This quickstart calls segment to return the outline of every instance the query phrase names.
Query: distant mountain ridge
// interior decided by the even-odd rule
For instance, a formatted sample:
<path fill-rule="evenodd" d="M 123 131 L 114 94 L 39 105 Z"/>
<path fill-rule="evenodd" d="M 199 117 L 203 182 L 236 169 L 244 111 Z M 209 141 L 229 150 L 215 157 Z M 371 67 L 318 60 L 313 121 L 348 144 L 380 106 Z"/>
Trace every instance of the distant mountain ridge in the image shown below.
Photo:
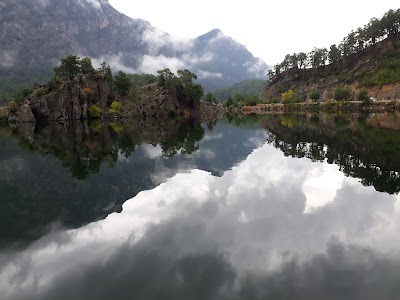
<path fill-rule="evenodd" d="M 30 77 L 49 77 L 53 68 L 61 58 L 71 54 L 90 57 L 98 64 L 105 59 L 116 70 L 140 73 L 153 73 L 157 70 L 167 67 L 174 71 L 178 69 L 187 68 L 198 75 L 200 82 L 211 88 L 229 85 L 246 79 L 259 78 L 265 79 L 268 66 L 261 60 L 255 57 L 243 46 L 217 29 L 191 40 L 180 40 L 154 27 L 146 20 L 129 18 L 115 9 L 105 0 L 9 0 L 0 2 L 0 80 L 13 82 L 28 81 Z"/>

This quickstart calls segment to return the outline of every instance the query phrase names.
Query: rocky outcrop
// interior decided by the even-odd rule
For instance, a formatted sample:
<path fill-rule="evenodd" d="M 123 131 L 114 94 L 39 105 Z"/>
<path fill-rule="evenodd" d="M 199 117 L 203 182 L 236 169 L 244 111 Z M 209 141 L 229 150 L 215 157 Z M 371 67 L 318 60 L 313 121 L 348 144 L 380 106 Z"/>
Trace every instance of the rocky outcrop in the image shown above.
<path fill-rule="evenodd" d="M 19 122 L 36 122 L 36 120 L 32 112 L 29 102 L 23 104 L 18 110 L 16 114 L 16 121 Z"/>
<path fill-rule="evenodd" d="M 280 74 L 265 86 L 261 93 L 261 98 L 267 101 L 273 99 L 281 99 L 281 94 L 291 89 L 301 98 L 305 100 L 311 91 L 318 90 L 321 94 L 321 101 L 332 99 L 336 88 L 345 86 L 352 90 L 354 98 L 362 86 L 361 81 L 364 75 L 368 73 L 374 74 L 380 70 L 382 61 L 387 57 L 399 52 L 400 46 L 400 41 L 396 36 L 385 40 L 360 52 L 343 59 L 337 63 L 319 67 L 318 69 L 290 69 Z M 396 83 L 367 88 L 371 97 L 387 99 L 400 99 L 400 83 Z"/>
<path fill-rule="evenodd" d="M 127 103 L 124 114 L 124 116 L 135 116 L 141 118 L 146 118 L 151 117 L 160 120 L 170 117 L 174 117 L 183 114 L 184 107 L 182 105 L 184 98 L 175 88 L 160 87 L 155 83 L 140 88 L 138 92 L 138 100 L 131 103 Z"/>
<path fill-rule="evenodd" d="M 7 121 L 10 113 L 9 107 L 0 107 L 0 121 Z"/>
<path fill-rule="evenodd" d="M 37 87 L 29 97 L 30 107 L 34 116 L 37 120 L 41 119 L 54 120 L 61 122 L 72 120 L 84 119 L 88 118 L 88 109 L 93 105 L 97 105 L 102 111 L 106 110 L 108 98 L 110 93 L 110 88 L 102 73 L 97 73 L 94 75 L 84 75 L 77 77 L 72 80 L 62 83 L 57 89 L 51 89 L 45 85 Z"/>
<path fill-rule="evenodd" d="M 123 101 L 123 110 L 122 117 L 135 117 L 143 119 L 152 118 L 159 120 L 164 120 L 168 118 L 185 117 L 198 118 L 200 114 L 200 101 L 190 101 L 182 86 L 178 84 L 169 86 L 160 86 L 156 83 L 153 83 L 140 88 L 136 93 L 135 100 L 131 101 Z"/>

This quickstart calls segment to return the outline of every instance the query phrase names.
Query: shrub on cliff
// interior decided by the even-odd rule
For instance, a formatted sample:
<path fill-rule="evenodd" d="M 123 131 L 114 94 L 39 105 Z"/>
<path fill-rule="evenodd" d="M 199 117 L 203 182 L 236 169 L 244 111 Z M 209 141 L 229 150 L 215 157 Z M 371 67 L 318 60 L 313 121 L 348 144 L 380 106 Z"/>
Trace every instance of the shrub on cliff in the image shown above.
<path fill-rule="evenodd" d="M 286 92 L 282 93 L 281 97 L 282 103 L 286 104 L 293 103 L 295 101 L 296 97 L 296 96 L 293 90 L 289 90 Z"/>
<path fill-rule="evenodd" d="M 365 103 L 369 103 L 371 101 L 367 90 L 366 89 L 362 89 L 358 92 L 357 96 L 357 100 L 360 101 L 364 102 Z"/>
<path fill-rule="evenodd" d="M 110 113 L 114 113 L 121 112 L 122 108 L 122 106 L 121 102 L 117 101 L 113 101 L 110 107 L 109 111 Z"/>
<path fill-rule="evenodd" d="M 310 92 L 309 97 L 312 100 L 316 102 L 317 101 L 321 98 L 321 94 L 319 90 L 314 90 Z"/>
<path fill-rule="evenodd" d="M 12 96 L 16 104 L 19 104 L 23 102 L 27 96 L 31 94 L 32 93 L 32 89 L 28 88 L 23 88 L 25 89 L 20 89 L 15 92 Z"/>
<path fill-rule="evenodd" d="M 99 107 L 96 105 L 92 105 L 88 110 L 89 117 L 92 118 L 100 118 L 101 116 L 101 111 L 100 107 Z"/>
<path fill-rule="evenodd" d="M 346 101 L 350 100 L 352 92 L 351 91 L 349 88 L 341 87 L 337 87 L 334 93 L 334 99 L 338 101 Z"/>

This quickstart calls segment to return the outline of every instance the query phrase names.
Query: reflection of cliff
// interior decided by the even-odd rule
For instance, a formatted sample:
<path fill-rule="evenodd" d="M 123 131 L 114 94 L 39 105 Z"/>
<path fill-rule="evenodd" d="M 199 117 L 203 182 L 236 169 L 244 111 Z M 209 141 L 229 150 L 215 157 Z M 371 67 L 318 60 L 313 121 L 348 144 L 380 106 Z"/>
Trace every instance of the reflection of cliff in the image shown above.
<path fill-rule="evenodd" d="M 41 126 L 33 127 L 29 124 L 20 124 L 13 132 L 9 129 L 0 130 L 0 248 L 15 242 L 22 243 L 37 239 L 50 230 L 54 225 L 75 228 L 106 217 L 111 213 L 121 211 L 124 202 L 144 190 L 151 189 L 177 173 L 186 171 L 196 168 L 210 172 L 218 177 L 248 156 L 257 145 L 254 141 L 265 142 L 265 133 L 263 129 L 253 130 L 232 126 L 223 119 L 203 127 L 193 121 L 161 123 L 148 119 L 146 123 L 129 122 L 119 123 L 72 123 L 68 125 L 55 124 L 50 126 Z"/>
<path fill-rule="evenodd" d="M 96 121 L 88 123 L 79 121 L 63 124 L 56 123 L 49 125 L 22 124 L 14 129 L 14 134 L 20 137 L 21 142 L 28 143 L 30 147 L 44 155 L 51 155 L 58 158 L 64 167 L 71 171 L 72 175 L 78 179 L 83 179 L 93 173 L 97 173 L 102 163 L 113 165 L 121 154 L 128 158 L 139 144 L 147 143 L 155 145 L 159 144 L 163 150 L 164 156 L 172 156 L 178 152 L 190 154 L 196 150 L 195 142 L 201 140 L 204 134 L 204 130 L 199 123 L 191 119 L 182 121 L 171 120 L 161 123 L 154 119 L 145 122 L 103 123 Z"/>
<path fill-rule="evenodd" d="M 188 120 L 186 123 L 148 124 L 132 123 L 87 123 L 77 122 L 66 125 L 56 124 L 32 127 L 32 124 L 22 124 L 11 133 L 9 128 L 3 131 L 19 142 L 20 148 L 8 138 L 0 137 L 0 194 L 0 246 L 11 241 L 30 240 L 49 230 L 53 222 L 60 223 L 69 227 L 76 227 L 106 217 L 110 212 L 121 211 L 123 202 L 145 189 L 153 188 L 154 184 L 149 176 L 154 168 L 154 162 L 143 158 L 143 154 L 129 164 L 120 166 L 117 170 L 98 176 L 96 175 L 101 169 L 115 165 L 119 157 L 129 157 L 143 143 L 159 144 L 166 156 L 172 156 L 175 152 L 190 153 L 196 150 L 195 142 L 203 138 L 204 131 L 200 124 Z M 20 149 L 29 149 L 28 153 Z M 33 150 L 41 155 L 30 151 Z"/>
<path fill-rule="evenodd" d="M 392 194 L 400 192 L 400 132 L 390 128 L 398 128 L 400 123 L 400 116 L 377 115 L 367 118 L 354 115 L 338 116 L 322 114 L 318 115 L 291 115 L 269 116 L 263 122 L 263 126 L 272 133 L 269 138 L 269 143 L 283 151 L 286 156 L 305 157 L 315 161 L 327 160 L 328 163 L 333 163 L 340 166 L 340 170 L 348 176 L 360 178 L 362 183 L 367 186 L 374 186 L 376 190 Z M 386 124 L 385 128 L 379 127 L 378 124 Z"/>

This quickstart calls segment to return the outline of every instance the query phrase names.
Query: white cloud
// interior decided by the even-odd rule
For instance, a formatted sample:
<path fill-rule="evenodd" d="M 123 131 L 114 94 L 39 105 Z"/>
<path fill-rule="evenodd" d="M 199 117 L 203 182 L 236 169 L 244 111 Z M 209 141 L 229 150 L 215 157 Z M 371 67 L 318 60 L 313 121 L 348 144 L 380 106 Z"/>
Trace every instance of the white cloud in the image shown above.
<path fill-rule="evenodd" d="M 217 33 L 217 35 L 208 41 L 208 43 L 211 47 L 213 44 L 217 44 L 220 41 L 224 40 L 229 39 L 224 33 L 220 31 L 220 32 Z"/>
<path fill-rule="evenodd" d="M 163 31 L 153 27 L 146 29 L 142 37 L 142 42 L 148 46 L 149 51 L 151 55 L 157 55 L 159 50 L 163 47 L 168 47 L 173 49 L 176 51 L 181 51 L 190 49 L 192 43 L 190 39 L 184 38 L 173 37 L 167 33 Z"/>
<path fill-rule="evenodd" d="M 38 0 L 41 5 L 45 7 L 49 4 L 50 0 Z"/>
<path fill-rule="evenodd" d="M 16 59 L 17 53 L 14 51 L 0 50 L 0 66 L 6 68 L 10 68 L 14 66 Z"/>
<path fill-rule="evenodd" d="M 112 68 L 113 72 L 120 71 L 122 71 L 128 73 L 136 73 L 137 70 L 131 67 L 126 66 L 122 61 L 123 54 L 119 53 L 118 55 L 102 56 L 104 57 L 96 58 L 91 58 L 94 67 L 98 68 L 99 66 L 100 68 L 101 63 L 105 61 Z"/>
<path fill-rule="evenodd" d="M 264 62 L 260 59 L 257 59 L 256 62 L 249 61 L 242 65 L 247 69 L 248 74 L 249 73 L 254 74 L 257 78 L 264 79 L 267 77 L 267 69 Z"/>
<path fill-rule="evenodd" d="M 220 73 L 211 72 L 199 69 L 198 68 L 197 73 L 199 79 L 214 78 L 222 78 L 222 74 Z"/>
<path fill-rule="evenodd" d="M 213 59 L 213 53 L 207 52 L 200 56 L 187 53 L 181 56 L 183 57 L 171 57 L 163 55 L 144 55 L 136 71 L 140 73 L 147 73 L 156 74 L 157 71 L 165 68 L 169 68 L 172 72 L 176 73 L 179 69 L 188 69 L 196 73 L 199 78 L 222 78 L 222 74 L 218 73 L 214 73 L 203 70 L 198 69 L 198 65 L 208 62 Z"/>
<path fill-rule="evenodd" d="M 144 55 L 140 64 L 137 70 L 137 72 L 141 73 L 145 73 L 156 74 L 157 71 L 165 68 L 169 68 L 172 72 L 176 73 L 178 69 L 184 69 L 186 64 L 185 63 L 185 62 L 175 57 L 167 57 L 163 55 L 156 56 Z"/>
<path fill-rule="evenodd" d="M 163 151 L 161 147 L 159 145 L 155 146 L 147 144 L 143 145 L 141 147 L 145 152 L 149 158 L 154 159 L 162 156 L 163 155 Z"/>
<path fill-rule="evenodd" d="M 337 43 L 352 30 L 364 25 L 373 17 L 381 17 L 386 10 L 400 6 L 397 0 L 373 1 L 358 1 L 338 0 L 329 9 L 328 14 L 326 7 L 315 0 L 293 1 L 285 0 L 272 3 L 250 0 L 244 5 L 242 1 L 214 0 L 204 0 L 201 5 L 197 5 L 194 12 L 192 5 L 186 5 L 180 0 L 142 2 L 138 6 L 136 2 L 123 0 L 110 0 L 110 4 L 131 17 L 147 19 L 156 27 L 166 31 L 173 35 L 191 38 L 201 35 L 213 28 L 220 28 L 224 33 L 243 44 L 257 57 L 261 57 L 266 62 L 271 65 L 281 62 L 287 53 L 309 52 L 315 47 L 329 47 L 332 43 Z M 225 13 L 228 6 L 230 13 Z M 338 15 L 342 21 L 338 23 Z"/>
<path fill-rule="evenodd" d="M 103 4 L 107 1 L 105 0 L 76 0 L 74 1 L 83 6 L 84 6 L 84 2 L 85 2 L 93 7 L 93 8 L 101 10 L 102 8 L 102 4 Z"/>

